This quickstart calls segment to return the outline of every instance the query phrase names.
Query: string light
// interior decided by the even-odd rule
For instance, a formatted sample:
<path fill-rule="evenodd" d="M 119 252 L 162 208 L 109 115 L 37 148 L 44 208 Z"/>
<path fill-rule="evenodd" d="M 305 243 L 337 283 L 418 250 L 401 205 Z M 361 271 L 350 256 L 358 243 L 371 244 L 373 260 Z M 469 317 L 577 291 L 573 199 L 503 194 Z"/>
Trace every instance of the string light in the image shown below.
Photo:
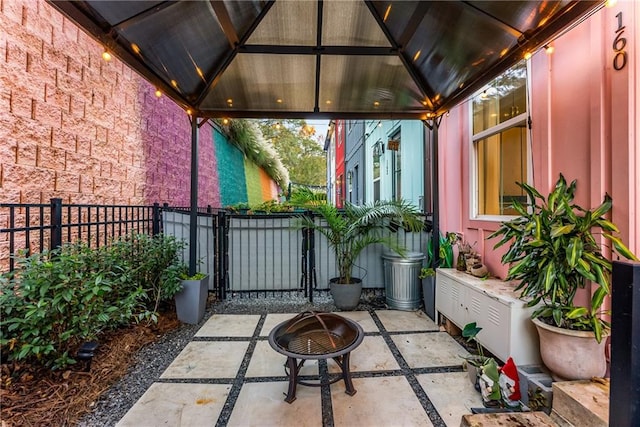
<path fill-rule="evenodd" d="M 223 118 L 222 122 L 224 126 L 225 125 L 228 125 L 229 123 L 229 119 L 227 118 Z"/>
<path fill-rule="evenodd" d="M 102 57 L 104 61 L 110 61 L 112 57 L 110 53 L 105 49 L 102 54 Z"/>
<path fill-rule="evenodd" d="M 531 58 L 532 54 L 532 53 L 528 51 L 524 53 L 524 59 L 527 60 Z"/>
<path fill-rule="evenodd" d="M 554 46 L 549 45 L 545 45 L 544 47 L 545 51 L 548 55 L 551 55 L 554 51 L 555 50 Z"/>
<path fill-rule="evenodd" d="M 160 89 L 156 89 L 155 92 L 155 96 L 159 98 L 162 96 L 162 93 Z"/>

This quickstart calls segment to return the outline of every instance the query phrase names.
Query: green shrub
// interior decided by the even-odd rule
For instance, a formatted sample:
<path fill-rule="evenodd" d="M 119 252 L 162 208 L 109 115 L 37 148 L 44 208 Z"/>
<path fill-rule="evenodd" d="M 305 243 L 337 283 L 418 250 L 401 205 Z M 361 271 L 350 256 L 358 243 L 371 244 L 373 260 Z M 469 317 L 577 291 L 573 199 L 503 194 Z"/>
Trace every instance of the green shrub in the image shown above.
<path fill-rule="evenodd" d="M 131 280 L 126 270 L 114 264 L 107 270 L 102 263 L 101 251 L 94 251 L 82 244 L 72 244 L 53 251 L 48 251 L 25 258 L 18 258 L 18 268 L 13 275 L 3 275 L 0 285 L 0 306 L 2 310 L 2 320 L 0 324 L 0 344 L 13 360 L 35 359 L 46 366 L 54 368 L 62 368 L 74 362 L 71 354 L 81 341 L 92 340 L 102 331 L 128 322 L 136 306 L 139 295 L 135 292 L 122 295 L 114 290 Z"/>
<path fill-rule="evenodd" d="M 3 354 L 11 360 L 26 360 L 56 369 L 63 368 L 74 363 L 73 353 L 83 341 L 94 340 L 102 331 L 145 319 L 156 321 L 159 302 L 171 299 L 181 288 L 179 276 L 181 264 L 178 260 L 178 251 L 183 246 L 172 237 L 134 234 L 113 242 L 111 246 L 94 250 L 81 243 L 65 245 L 57 250 L 44 252 L 27 257 L 17 257 L 17 268 L 14 273 L 0 275 L 0 344 Z"/>
<path fill-rule="evenodd" d="M 145 317 L 155 321 L 157 312 L 161 302 L 170 301 L 181 289 L 180 274 L 182 270 L 182 264 L 179 259 L 179 252 L 185 245 L 171 236 L 160 235 L 154 236 L 143 234 L 132 234 L 113 243 L 112 250 L 119 263 L 131 272 L 135 285 L 142 290 L 141 302 L 146 310 L 139 315 L 140 320 Z"/>

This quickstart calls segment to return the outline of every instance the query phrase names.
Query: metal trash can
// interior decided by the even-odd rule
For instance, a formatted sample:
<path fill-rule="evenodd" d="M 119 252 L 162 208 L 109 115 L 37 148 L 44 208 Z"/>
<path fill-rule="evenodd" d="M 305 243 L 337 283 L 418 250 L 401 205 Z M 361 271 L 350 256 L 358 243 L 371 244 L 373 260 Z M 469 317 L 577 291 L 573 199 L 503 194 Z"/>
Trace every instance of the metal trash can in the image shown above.
<path fill-rule="evenodd" d="M 382 254 L 384 274 L 386 301 L 389 308 L 408 311 L 419 309 L 422 303 L 421 284 L 419 276 L 423 261 L 425 258 L 424 254 L 417 252 L 408 252 L 404 258 L 394 253 L 386 253 Z"/>

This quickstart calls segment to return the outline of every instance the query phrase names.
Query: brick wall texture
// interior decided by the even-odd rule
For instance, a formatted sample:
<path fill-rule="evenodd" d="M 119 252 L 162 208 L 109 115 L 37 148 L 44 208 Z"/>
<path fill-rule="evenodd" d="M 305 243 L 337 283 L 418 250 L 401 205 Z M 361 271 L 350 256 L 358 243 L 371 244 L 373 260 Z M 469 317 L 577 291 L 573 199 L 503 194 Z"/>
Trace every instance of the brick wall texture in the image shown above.
<path fill-rule="evenodd" d="M 64 203 L 115 204 L 150 204 L 156 202 L 185 206 L 189 205 L 191 136 L 189 117 L 167 97 L 156 98 L 153 87 L 115 57 L 108 63 L 101 58 L 102 47 L 44 1 L 0 0 L 0 201 L 16 203 L 48 203 L 52 197 L 61 197 Z M 224 180 L 241 181 L 246 190 L 244 168 L 227 167 L 216 155 L 215 130 L 210 126 L 201 126 L 199 137 L 199 205 L 222 206 L 221 190 Z M 221 177 L 222 172 L 232 177 Z"/>

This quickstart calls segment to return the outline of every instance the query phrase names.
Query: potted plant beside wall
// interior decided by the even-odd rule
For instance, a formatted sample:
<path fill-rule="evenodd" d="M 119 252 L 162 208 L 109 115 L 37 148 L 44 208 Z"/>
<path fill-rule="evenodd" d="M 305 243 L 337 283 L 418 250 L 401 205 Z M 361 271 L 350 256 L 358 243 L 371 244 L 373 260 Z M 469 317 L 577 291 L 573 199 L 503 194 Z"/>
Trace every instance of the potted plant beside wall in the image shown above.
<path fill-rule="evenodd" d="M 575 179 L 569 186 L 561 174 L 555 186 L 546 199 L 536 189 L 526 184 L 517 184 L 527 193 L 530 204 L 528 208 L 515 200 L 513 206 L 520 216 L 503 224 L 489 238 L 502 238 L 493 248 L 509 244 L 508 251 L 502 256 L 502 262 L 510 265 L 506 279 L 519 281 L 516 290 L 521 292 L 521 297 L 529 299 L 528 305 L 536 308 L 531 315 L 540 337 L 540 349 L 543 362 L 555 375 L 555 379 L 587 379 L 604 375 L 606 370 L 604 347 L 609 325 L 601 316 L 606 313 L 602 310 L 603 301 L 610 292 L 611 261 L 603 256 L 601 244 L 595 239 L 599 233 L 605 242 L 612 244 L 612 250 L 629 259 L 638 260 L 614 233 L 618 233 L 617 227 L 604 217 L 612 207 L 611 197 L 607 193 L 601 205 L 591 211 L 573 203 L 576 186 Z M 573 305 L 577 290 L 585 287 L 588 280 L 596 286 L 588 306 L 584 307 Z"/>
<path fill-rule="evenodd" d="M 191 324 L 196 324 L 200 322 L 204 316 L 208 294 L 208 289 L 209 275 L 201 272 L 198 272 L 191 276 L 188 273 L 188 268 L 184 265 L 179 274 L 181 285 L 181 290 L 175 295 L 176 311 L 177 316 L 180 321 Z"/>
<path fill-rule="evenodd" d="M 325 221 L 319 223 L 309 216 L 302 217 L 300 225 L 317 231 L 326 237 L 329 245 L 333 249 L 338 272 L 338 277 L 330 279 L 330 290 L 337 308 L 344 310 L 354 309 L 359 303 L 362 287 L 362 279 L 353 276 L 354 265 L 360 253 L 369 246 L 375 244 L 382 244 L 402 256 L 406 253 L 405 248 L 397 244 L 394 239 L 384 233 L 387 229 L 401 226 L 408 231 L 420 231 L 424 225 L 419 209 L 405 201 L 378 201 L 360 206 L 346 203 L 344 210 L 338 210 L 335 206 L 324 203 L 310 203 L 305 205 Z"/>

